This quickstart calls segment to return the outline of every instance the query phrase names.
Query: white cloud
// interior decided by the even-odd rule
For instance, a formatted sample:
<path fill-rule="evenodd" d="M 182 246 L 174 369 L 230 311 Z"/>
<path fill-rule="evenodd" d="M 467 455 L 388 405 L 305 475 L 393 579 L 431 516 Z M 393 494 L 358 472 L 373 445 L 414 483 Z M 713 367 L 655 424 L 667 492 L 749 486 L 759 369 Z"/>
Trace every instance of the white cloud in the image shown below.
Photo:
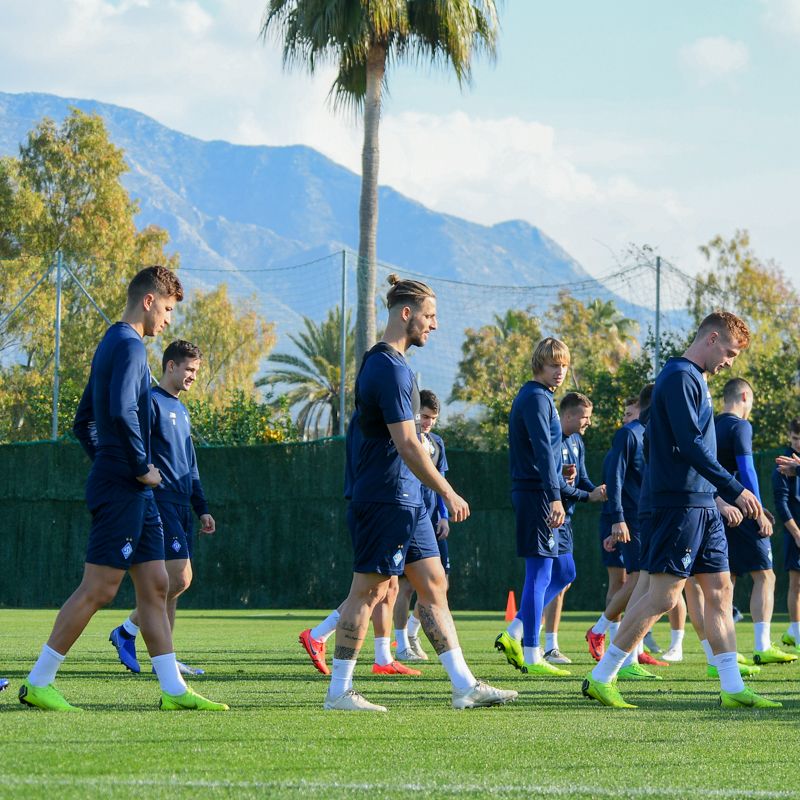
<path fill-rule="evenodd" d="M 749 52 L 747 47 L 743 42 L 735 41 L 723 36 L 702 37 L 681 49 L 679 55 L 680 60 L 685 69 L 701 84 L 707 84 L 743 71 L 749 65 Z"/>
<path fill-rule="evenodd" d="M 784 36 L 800 39 L 800 0 L 761 0 L 764 7 L 763 20 L 768 28 Z"/>

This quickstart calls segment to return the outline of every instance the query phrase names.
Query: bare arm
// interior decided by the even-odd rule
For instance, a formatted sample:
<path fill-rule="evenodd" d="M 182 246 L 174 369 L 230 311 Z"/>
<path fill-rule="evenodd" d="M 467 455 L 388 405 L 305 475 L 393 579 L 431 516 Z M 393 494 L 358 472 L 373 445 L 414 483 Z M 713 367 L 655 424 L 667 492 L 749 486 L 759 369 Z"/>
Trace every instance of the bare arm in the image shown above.
<path fill-rule="evenodd" d="M 400 422 L 388 424 L 388 430 L 398 452 L 406 465 L 411 471 L 424 485 L 433 490 L 442 497 L 450 513 L 451 520 L 455 522 L 461 522 L 469 516 L 469 507 L 466 501 L 457 494 L 446 479 L 436 468 L 430 456 L 423 447 L 417 436 L 415 423 L 411 420 L 406 420 Z"/>

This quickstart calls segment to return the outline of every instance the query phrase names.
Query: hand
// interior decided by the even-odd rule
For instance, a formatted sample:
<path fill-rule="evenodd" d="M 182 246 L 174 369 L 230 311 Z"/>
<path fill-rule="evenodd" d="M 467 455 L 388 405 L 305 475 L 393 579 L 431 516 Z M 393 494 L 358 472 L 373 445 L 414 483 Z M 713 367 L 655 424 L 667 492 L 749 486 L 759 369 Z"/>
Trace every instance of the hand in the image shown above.
<path fill-rule="evenodd" d="M 794 477 L 797 473 L 800 460 L 796 454 L 794 454 L 790 457 L 786 456 L 779 456 L 775 459 L 778 470 L 784 477 Z"/>
<path fill-rule="evenodd" d="M 737 507 L 724 503 L 719 508 L 720 513 L 726 525 L 731 528 L 737 527 L 743 520 L 742 512 Z"/>
<path fill-rule="evenodd" d="M 435 532 L 437 540 L 443 540 L 448 538 L 449 534 L 449 521 L 444 518 L 440 518 L 437 523 Z"/>
<path fill-rule="evenodd" d="M 623 521 L 612 525 L 610 538 L 616 543 L 628 543 L 631 539 L 629 530 L 626 523 Z"/>
<path fill-rule="evenodd" d="M 214 517 L 210 514 L 204 514 L 200 516 L 201 528 L 200 533 L 209 535 L 215 533 L 216 527 Z"/>
<path fill-rule="evenodd" d="M 763 512 L 764 514 L 767 518 L 772 526 L 774 527 L 775 523 L 775 518 L 773 514 L 767 508 L 763 508 Z"/>
<path fill-rule="evenodd" d="M 773 532 L 773 527 L 772 523 L 767 516 L 766 512 L 761 514 L 762 515 L 759 521 L 759 535 L 763 538 L 767 538 L 772 536 Z"/>
<path fill-rule="evenodd" d="M 616 545 L 613 535 L 608 535 L 603 541 L 602 545 L 604 549 L 608 552 L 614 552 Z"/>
<path fill-rule="evenodd" d="M 148 464 L 148 472 L 141 476 L 137 476 L 136 480 L 147 486 L 154 487 L 159 485 L 162 481 L 162 477 L 159 470 L 151 464 Z"/>
<path fill-rule="evenodd" d="M 604 502 L 607 498 L 606 487 L 604 483 L 603 485 L 597 486 L 589 493 L 588 502 Z"/>
<path fill-rule="evenodd" d="M 450 515 L 450 520 L 454 522 L 461 522 L 467 519 L 471 513 L 467 501 L 454 492 L 443 497 L 446 506 Z"/>
<path fill-rule="evenodd" d="M 735 504 L 742 512 L 745 518 L 759 519 L 762 514 L 762 507 L 755 495 L 749 489 L 744 489 L 736 499 Z"/>
<path fill-rule="evenodd" d="M 573 486 L 577 475 L 577 466 L 573 464 L 564 464 L 562 467 L 562 474 L 566 482 Z"/>
<path fill-rule="evenodd" d="M 564 523 L 566 517 L 564 507 L 561 501 L 557 500 L 550 503 L 550 512 L 547 521 L 548 526 L 552 529 L 560 528 Z"/>

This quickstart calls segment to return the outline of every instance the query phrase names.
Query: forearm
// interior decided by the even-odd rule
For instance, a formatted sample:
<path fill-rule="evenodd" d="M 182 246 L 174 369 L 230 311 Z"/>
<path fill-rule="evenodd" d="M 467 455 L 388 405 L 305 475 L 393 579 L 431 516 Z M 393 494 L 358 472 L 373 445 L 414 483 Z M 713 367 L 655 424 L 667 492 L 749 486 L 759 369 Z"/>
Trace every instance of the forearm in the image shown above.
<path fill-rule="evenodd" d="M 429 455 L 415 438 L 396 446 L 401 457 L 408 468 L 423 484 L 443 497 L 447 497 L 453 491 L 449 483 L 435 467 Z"/>

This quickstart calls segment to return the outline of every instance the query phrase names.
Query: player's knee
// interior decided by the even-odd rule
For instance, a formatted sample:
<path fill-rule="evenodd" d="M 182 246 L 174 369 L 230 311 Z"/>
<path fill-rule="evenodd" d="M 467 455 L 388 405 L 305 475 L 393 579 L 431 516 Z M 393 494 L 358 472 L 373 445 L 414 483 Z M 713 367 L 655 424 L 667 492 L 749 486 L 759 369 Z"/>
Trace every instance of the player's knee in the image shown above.
<path fill-rule="evenodd" d="M 190 587 L 192 580 L 191 572 L 183 572 L 174 576 L 170 576 L 168 594 L 171 599 L 179 596 L 183 593 Z"/>
<path fill-rule="evenodd" d="M 85 587 L 86 595 L 93 606 L 98 609 L 108 605 L 115 599 L 119 586 L 117 583 L 100 583 Z"/>

